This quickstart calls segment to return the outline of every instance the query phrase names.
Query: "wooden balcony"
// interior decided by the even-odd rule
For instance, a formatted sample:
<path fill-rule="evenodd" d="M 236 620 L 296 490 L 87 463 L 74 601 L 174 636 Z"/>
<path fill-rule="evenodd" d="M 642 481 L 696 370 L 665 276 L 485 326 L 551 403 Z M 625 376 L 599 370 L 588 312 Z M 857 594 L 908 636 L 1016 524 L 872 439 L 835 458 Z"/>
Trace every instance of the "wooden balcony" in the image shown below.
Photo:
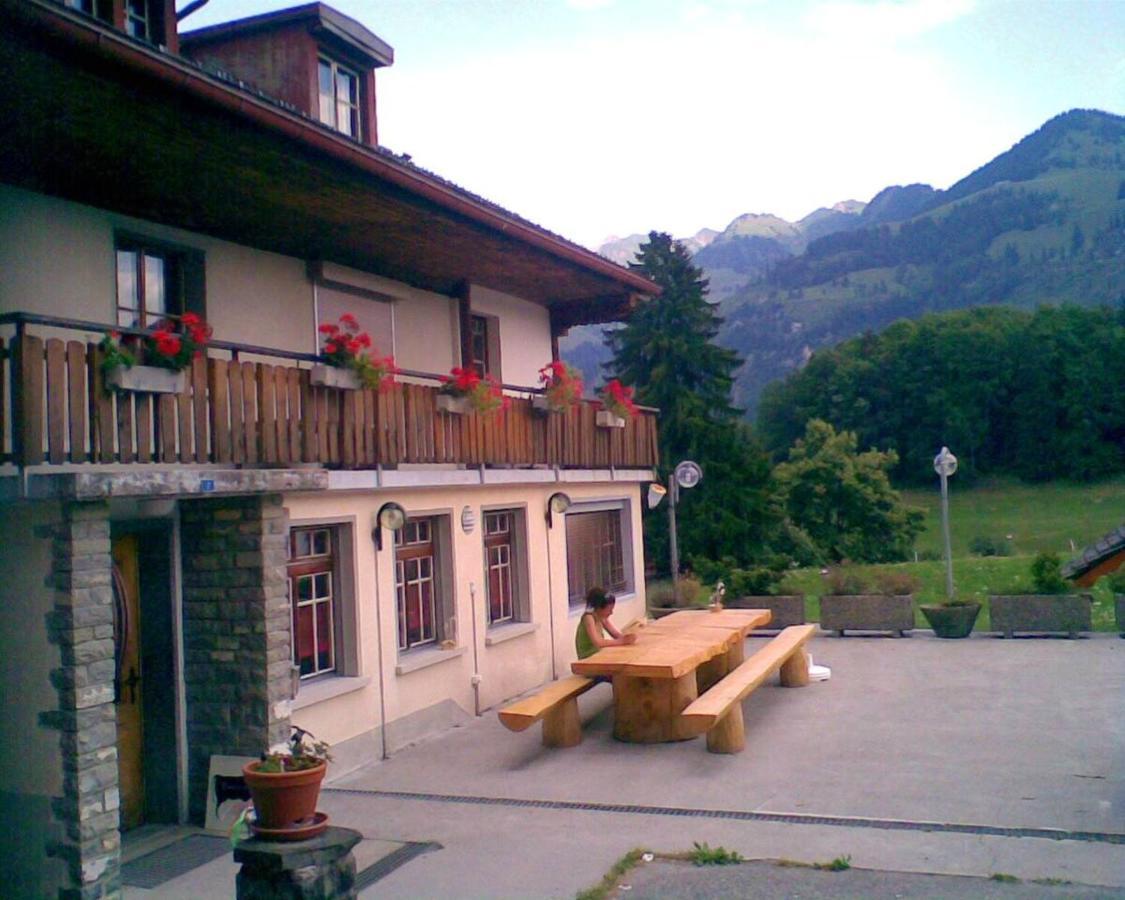
<path fill-rule="evenodd" d="M 645 409 L 622 429 L 596 426 L 594 403 L 586 402 L 564 414 L 545 414 L 533 409 L 531 388 L 505 389 L 512 396 L 510 409 L 490 414 L 451 415 L 436 410 L 437 379 L 414 372 L 386 393 L 370 390 L 342 390 L 309 384 L 312 356 L 216 343 L 188 371 L 188 389 L 178 394 L 117 392 L 104 388 L 98 345 L 57 336 L 59 325 L 104 331 L 106 327 L 11 313 L 0 320 L 16 324 L 15 335 L 0 343 L 0 398 L 10 389 L 10 404 L 0 403 L 0 445 L 4 461 L 20 466 L 91 464 L 212 464 L 226 467 L 267 468 L 312 465 L 343 469 L 365 469 L 409 464 L 457 464 L 494 467 L 651 468 L 658 464 L 655 410 Z M 49 326 L 50 337 L 28 334 L 26 323 Z M 286 357 L 277 363 L 239 360 L 248 355 Z"/>

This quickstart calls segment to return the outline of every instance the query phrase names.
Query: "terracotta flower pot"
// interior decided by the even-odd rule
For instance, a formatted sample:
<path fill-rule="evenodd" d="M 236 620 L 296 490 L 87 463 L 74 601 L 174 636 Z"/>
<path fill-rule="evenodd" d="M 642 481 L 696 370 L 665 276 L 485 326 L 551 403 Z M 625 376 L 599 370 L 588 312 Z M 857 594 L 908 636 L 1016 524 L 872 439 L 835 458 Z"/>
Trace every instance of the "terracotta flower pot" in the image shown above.
<path fill-rule="evenodd" d="M 920 605 L 921 612 L 931 626 L 936 636 L 940 638 L 966 638 L 971 632 L 981 608 L 981 604 L 972 603 L 961 605 Z"/>
<path fill-rule="evenodd" d="M 256 761 L 243 766 L 242 772 L 252 797 L 255 813 L 256 824 L 266 829 L 281 829 L 293 827 L 297 823 L 309 821 L 314 816 L 321 784 L 326 774 L 327 764 L 323 763 L 313 768 L 295 771 L 272 773 L 257 772 L 260 762 Z"/>

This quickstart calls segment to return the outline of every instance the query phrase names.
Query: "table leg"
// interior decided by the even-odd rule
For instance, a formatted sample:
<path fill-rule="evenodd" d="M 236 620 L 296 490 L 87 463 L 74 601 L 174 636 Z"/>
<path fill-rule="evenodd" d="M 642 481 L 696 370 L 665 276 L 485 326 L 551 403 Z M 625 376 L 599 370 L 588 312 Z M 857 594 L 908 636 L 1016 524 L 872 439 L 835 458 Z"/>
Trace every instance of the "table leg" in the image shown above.
<path fill-rule="evenodd" d="M 698 695 L 695 671 L 676 679 L 661 679 L 616 675 L 613 680 L 614 708 L 614 738 L 626 742 L 649 743 L 685 740 L 695 736 L 684 732 L 679 723 L 679 715 Z"/>

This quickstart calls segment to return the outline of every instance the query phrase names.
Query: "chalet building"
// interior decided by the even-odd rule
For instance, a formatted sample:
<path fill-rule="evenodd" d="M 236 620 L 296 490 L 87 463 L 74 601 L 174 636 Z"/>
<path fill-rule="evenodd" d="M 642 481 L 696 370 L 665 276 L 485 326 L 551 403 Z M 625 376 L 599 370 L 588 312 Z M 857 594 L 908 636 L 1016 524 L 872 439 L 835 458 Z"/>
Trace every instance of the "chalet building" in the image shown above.
<path fill-rule="evenodd" d="M 568 670 L 582 597 L 595 582 L 617 591 L 624 621 L 644 611 L 641 490 L 656 465 L 655 412 L 647 409 L 620 428 L 598 427 L 592 403 L 550 416 L 533 409 L 538 370 L 557 355 L 557 338 L 574 325 L 618 320 L 657 289 L 648 281 L 412 164 L 377 144 L 376 70 L 393 62 L 393 49 L 358 22 L 317 3 L 179 35 L 173 0 L 0 0 L 0 462 L 0 657 L 3 661 L 1 795 L 19 819 L 7 835 L 6 895 L 96 897 L 116 894 L 123 841 L 136 826 L 203 822 L 213 755 L 256 756 L 298 724 L 332 744 L 337 774 L 469 718 Z M 214 338 L 177 386 L 110 390 L 99 343 L 110 330 L 135 333 L 191 313 L 209 322 Z M 317 383 L 318 327 L 350 312 L 404 371 L 391 391 L 349 390 Z M 438 378 L 459 365 L 495 376 L 512 402 L 503 413 L 458 415 L 437 410 Z"/>

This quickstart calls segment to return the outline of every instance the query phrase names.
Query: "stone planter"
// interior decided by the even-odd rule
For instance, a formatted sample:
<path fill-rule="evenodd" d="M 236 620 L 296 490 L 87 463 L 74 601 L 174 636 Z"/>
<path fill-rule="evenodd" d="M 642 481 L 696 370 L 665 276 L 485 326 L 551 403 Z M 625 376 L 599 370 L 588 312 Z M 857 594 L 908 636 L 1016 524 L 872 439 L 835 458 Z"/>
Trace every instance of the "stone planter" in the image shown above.
<path fill-rule="evenodd" d="M 965 638 L 970 634 L 981 609 L 981 605 L 974 603 L 960 605 L 924 605 L 920 607 L 922 613 L 931 626 L 936 636 L 940 638 Z"/>
<path fill-rule="evenodd" d="M 757 630 L 779 630 L 789 626 L 806 623 L 804 595 L 758 595 L 741 597 L 725 600 L 725 607 L 733 609 L 770 609 L 771 617 L 770 623 Z"/>
<path fill-rule="evenodd" d="M 346 390 L 358 390 L 362 386 L 358 375 L 354 370 L 321 364 L 313 366 L 310 372 L 310 383 L 314 385 Z"/>
<path fill-rule="evenodd" d="M 436 395 L 435 405 L 438 411 L 448 414 L 455 415 L 464 415 L 472 412 L 471 400 L 467 397 L 440 393 Z"/>
<path fill-rule="evenodd" d="M 1092 631 L 1092 596 L 1088 594 L 1031 594 L 1027 595 L 990 595 L 989 599 L 992 630 L 1000 632 L 1009 639 L 1016 632 L 1047 633 L 1064 633 L 1072 639 L 1081 631 Z"/>
<path fill-rule="evenodd" d="M 602 409 L 596 411 L 596 417 L 595 422 L 598 427 L 611 428 L 624 428 L 626 423 L 624 418 L 616 415 L 609 410 Z"/>
<path fill-rule="evenodd" d="M 135 365 L 130 368 L 118 367 L 106 373 L 106 384 L 120 390 L 153 393 L 183 393 L 187 386 L 187 372 L 152 366 Z"/>
<path fill-rule="evenodd" d="M 837 631 L 840 637 L 847 631 L 876 631 L 895 632 L 904 638 L 914 626 L 913 595 L 885 595 L 875 594 L 853 595 L 826 595 L 820 598 L 820 625 L 822 629 Z"/>

